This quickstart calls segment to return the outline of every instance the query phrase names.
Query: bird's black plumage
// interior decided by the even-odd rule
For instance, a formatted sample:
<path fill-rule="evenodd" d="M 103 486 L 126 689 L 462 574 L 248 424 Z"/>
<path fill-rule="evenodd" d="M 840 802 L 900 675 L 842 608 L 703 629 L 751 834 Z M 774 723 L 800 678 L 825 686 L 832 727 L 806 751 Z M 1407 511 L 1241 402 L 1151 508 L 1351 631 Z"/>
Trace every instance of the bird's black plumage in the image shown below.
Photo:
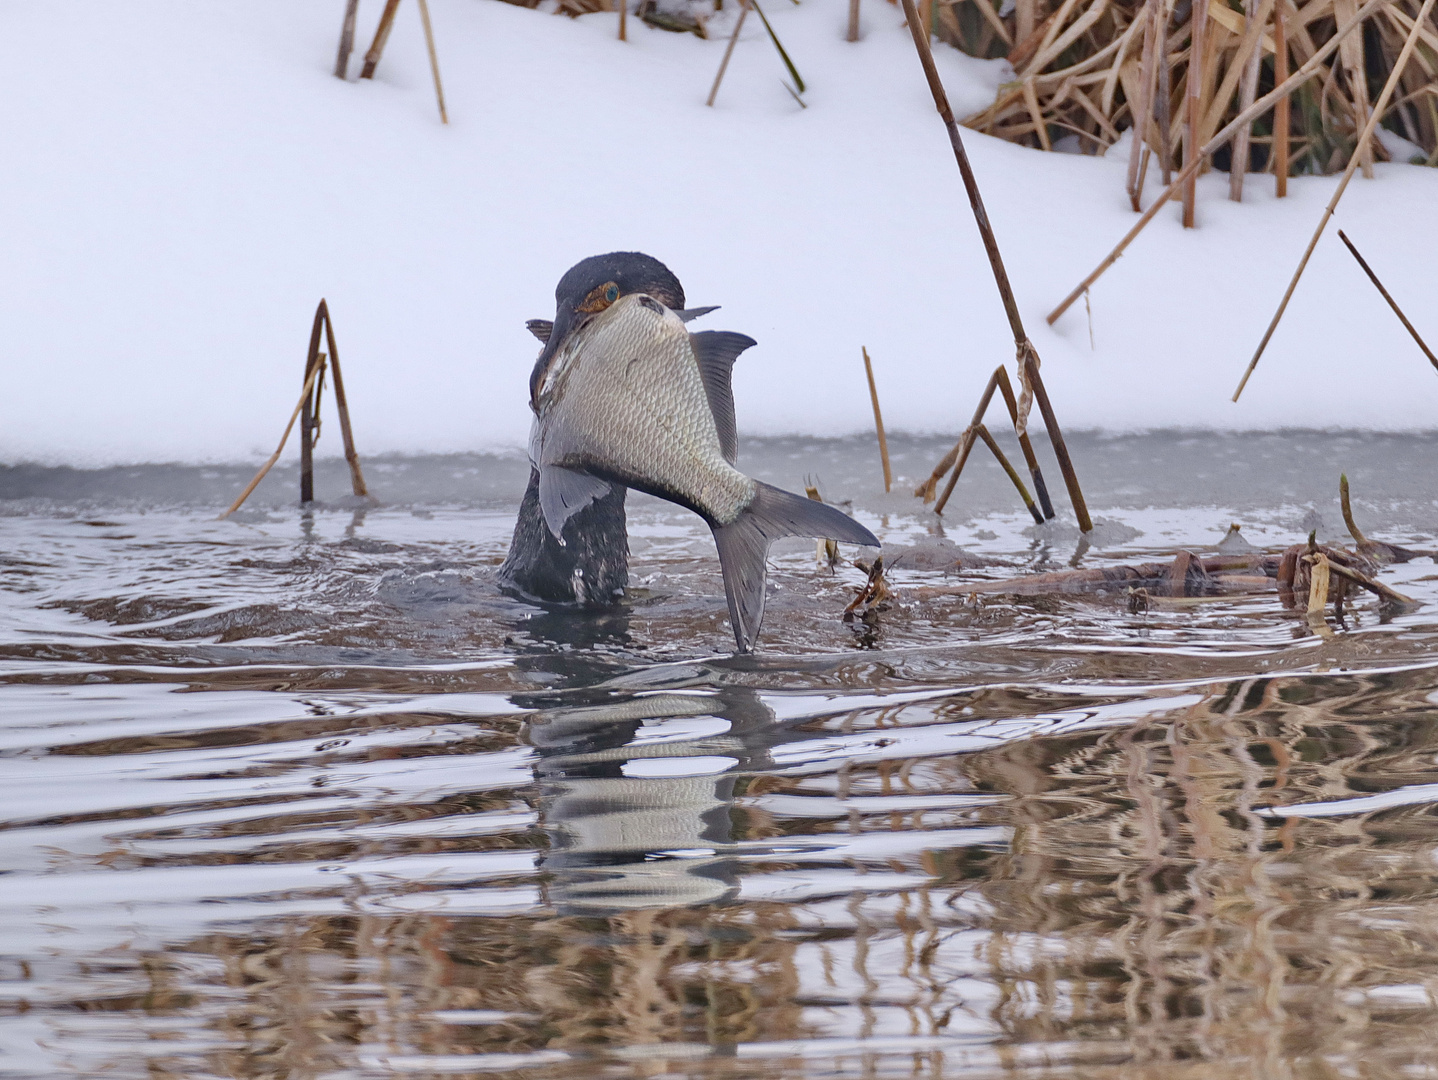
<path fill-rule="evenodd" d="M 609 494 L 593 502 L 570 518 L 563 529 L 564 545 L 555 540 L 543 517 L 538 498 L 538 471 L 532 467 L 507 558 L 499 571 L 500 584 L 529 598 L 555 603 L 603 606 L 617 602 L 628 581 L 627 524 L 625 510 L 626 487 L 614 484 Z M 614 252 L 584 259 L 564 274 L 556 288 L 556 314 L 530 378 L 531 405 L 535 402 L 544 374 L 564 343 L 592 317 L 582 309 L 588 296 L 612 283 L 621 295 L 643 292 L 675 310 L 684 309 L 684 289 L 675 275 L 660 261 L 640 252 Z M 530 329 L 543 328 L 543 322 L 531 319 Z"/>

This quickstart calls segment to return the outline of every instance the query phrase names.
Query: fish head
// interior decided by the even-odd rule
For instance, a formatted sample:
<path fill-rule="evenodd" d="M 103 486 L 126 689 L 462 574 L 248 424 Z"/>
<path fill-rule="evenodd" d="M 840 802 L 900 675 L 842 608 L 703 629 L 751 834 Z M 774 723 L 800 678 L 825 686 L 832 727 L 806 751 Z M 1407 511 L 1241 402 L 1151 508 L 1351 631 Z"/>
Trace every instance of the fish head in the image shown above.
<path fill-rule="evenodd" d="M 675 275 L 660 261 L 640 252 L 612 252 L 582 260 L 564 274 L 556 289 L 556 313 L 552 328 L 532 372 L 530 382 L 531 404 L 537 407 L 540 389 L 546 373 L 568 339 L 623 297 L 642 293 L 674 311 L 683 310 L 685 301 L 683 287 Z"/>

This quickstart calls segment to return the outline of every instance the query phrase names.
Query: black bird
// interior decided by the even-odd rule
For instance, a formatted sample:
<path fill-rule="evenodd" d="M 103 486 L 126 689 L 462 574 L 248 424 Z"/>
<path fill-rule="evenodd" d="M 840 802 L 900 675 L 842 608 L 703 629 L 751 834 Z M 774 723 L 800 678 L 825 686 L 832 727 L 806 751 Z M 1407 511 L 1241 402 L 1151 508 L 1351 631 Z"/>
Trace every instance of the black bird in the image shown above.
<path fill-rule="evenodd" d="M 539 501 L 539 473 L 532 463 L 528 486 L 522 500 L 510 550 L 499 572 L 500 584 L 529 599 L 591 607 L 608 606 L 618 601 L 628 583 L 628 548 L 625 506 L 626 486 L 611 483 L 607 494 L 591 502 L 565 522 L 562 546 L 545 523 Z M 564 342 L 596 314 L 602 299 L 611 303 L 621 295 L 640 293 L 653 297 L 688 320 L 716 309 L 712 307 L 685 310 L 685 291 L 676 276 L 661 261 L 639 252 L 615 252 L 584 259 L 566 272 L 556 287 L 556 313 L 554 321 L 530 319 L 526 327 L 544 344 L 530 377 L 531 404 L 535 403 L 543 377 Z M 596 294 L 610 286 L 615 295 L 596 298 Z"/>
<path fill-rule="evenodd" d="M 684 323 L 713 308 L 685 311 L 682 287 L 664 265 L 640 253 L 615 253 L 582 261 L 560 280 L 554 325 L 530 324 L 546 342 L 530 378 L 531 404 L 537 419 L 530 438 L 532 496 L 527 493 L 504 578 L 535 596 L 537 582 L 562 599 L 589 605 L 613 602 L 627 575 L 627 547 L 615 543 L 623 529 L 624 484 L 694 510 L 713 530 L 738 650 L 749 652 L 759 634 L 765 603 L 766 556 L 773 541 L 784 536 L 814 536 L 878 547 L 878 540 L 860 524 L 831 507 L 758 481 L 738 470 L 731 376 L 733 362 L 754 340 L 734 332 L 690 332 Z M 515 569 L 527 569 L 531 584 L 523 585 Z M 586 524 L 598 534 L 583 535 Z"/>

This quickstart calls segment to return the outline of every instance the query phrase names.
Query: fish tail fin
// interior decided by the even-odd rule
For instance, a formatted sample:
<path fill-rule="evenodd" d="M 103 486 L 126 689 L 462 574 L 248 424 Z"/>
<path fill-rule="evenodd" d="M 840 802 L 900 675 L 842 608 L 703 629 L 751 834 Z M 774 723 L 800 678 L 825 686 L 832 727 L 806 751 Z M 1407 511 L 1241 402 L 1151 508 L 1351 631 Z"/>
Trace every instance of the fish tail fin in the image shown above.
<path fill-rule="evenodd" d="M 816 537 L 875 547 L 880 544 L 869 530 L 834 507 L 758 482 L 755 498 L 731 524 L 713 527 L 725 585 L 732 626 L 739 652 L 751 652 L 762 622 L 765 601 L 766 559 L 771 542 L 785 536 Z"/>

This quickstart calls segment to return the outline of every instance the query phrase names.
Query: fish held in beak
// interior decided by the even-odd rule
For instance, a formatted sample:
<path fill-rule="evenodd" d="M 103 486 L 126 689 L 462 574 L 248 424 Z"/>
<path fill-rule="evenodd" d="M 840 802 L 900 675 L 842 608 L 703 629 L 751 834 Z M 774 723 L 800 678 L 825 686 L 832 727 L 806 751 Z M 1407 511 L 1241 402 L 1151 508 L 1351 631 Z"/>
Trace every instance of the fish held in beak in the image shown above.
<path fill-rule="evenodd" d="M 872 532 L 834 508 L 754 480 L 734 467 L 736 442 L 730 376 L 735 358 L 754 340 L 728 331 L 690 334 L 681 315 L 647 295 L 630 293 L 561 336 L 558 318 L 545 350 L 551 356 L 537 372 L 533 398 L 537 419 L 530 456 L 539 469 L 539 501 L 549 530 L 559 538 L 565 522 L 617 482 L 695 510 L 710 525 L 718 549 L 738 651 L 751 651 L 763 620 L 768 549 L 782 536 L 808 536 L 878 547 Z"/>

